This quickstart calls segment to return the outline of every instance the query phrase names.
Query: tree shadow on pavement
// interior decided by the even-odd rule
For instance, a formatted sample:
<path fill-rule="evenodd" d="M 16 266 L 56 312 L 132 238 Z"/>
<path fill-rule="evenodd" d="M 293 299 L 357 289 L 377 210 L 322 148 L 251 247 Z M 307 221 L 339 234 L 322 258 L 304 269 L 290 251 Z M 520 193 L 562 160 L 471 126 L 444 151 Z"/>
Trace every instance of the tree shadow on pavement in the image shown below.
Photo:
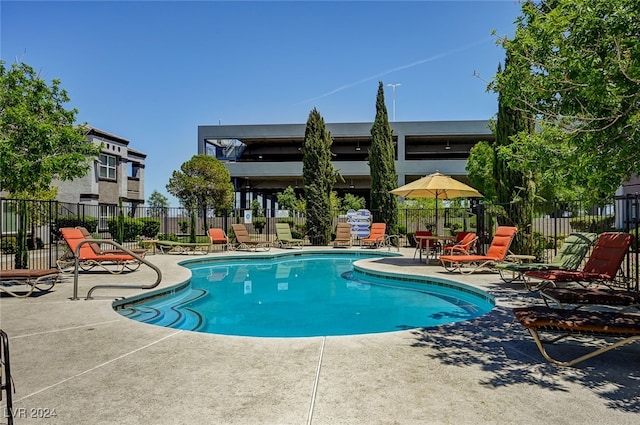
<path fill-rule="evenodd" d="M 459 367 L 476 366 L 491 374 L 490 378 L 479 381 L 483 386 L 498 387 L 526 383 L 552 391 L 569 391 L 569 384 L 574 383 L 589 388 L 604 399 L 607 407 L 628 412 L 640 412 L 640 397 L 638 389 L 640 374 L 638 363 L 640 355 L 637 344 L 631 344 L 585 361 L 573 367 L 561 367 L 547 362 L 541 355 L 528 331 L 514 320 L 511 306 L 530 305 L 533 299 L 511 288 L 497 285 L 487 289 L 500 302 L 490 313 L 472 320 L 431 328 L 416 329 L 413 333 L 416 339 L 412 346 L 418 348 L 428 347 L 426 355 L 448 365 Z M 585 338 L 580 340 L 568 340 L 546 348 L 551 356 L 562 359 L 574 358 L 597 346 L 602 345 L 602 340 Z"/>

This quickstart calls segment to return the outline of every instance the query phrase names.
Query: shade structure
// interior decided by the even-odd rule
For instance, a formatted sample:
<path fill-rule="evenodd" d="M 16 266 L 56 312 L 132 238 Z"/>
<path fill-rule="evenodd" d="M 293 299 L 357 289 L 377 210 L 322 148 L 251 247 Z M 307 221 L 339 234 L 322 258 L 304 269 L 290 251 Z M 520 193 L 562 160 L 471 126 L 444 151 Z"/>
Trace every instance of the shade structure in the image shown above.
<path fill-rule="evenodd" d="M 425 198 L 448 199 L 466 197 L 483 197 L 483 195 L 475 189 L 449 176 L 436 172 L 400 187 L 389 191 L 392 193 L 407 198 Z"/>
<path fill-rule="evenodd" d="M 451 177 L 437 172 L 436 172 L 390 191 L 390 193 L 407 198 L 436 198 L 436 233 L 438 225 L 437 203 L 438 199 L 448 199 L 468 197 L 483 197 L 483 195 L 474 188 Z"/>

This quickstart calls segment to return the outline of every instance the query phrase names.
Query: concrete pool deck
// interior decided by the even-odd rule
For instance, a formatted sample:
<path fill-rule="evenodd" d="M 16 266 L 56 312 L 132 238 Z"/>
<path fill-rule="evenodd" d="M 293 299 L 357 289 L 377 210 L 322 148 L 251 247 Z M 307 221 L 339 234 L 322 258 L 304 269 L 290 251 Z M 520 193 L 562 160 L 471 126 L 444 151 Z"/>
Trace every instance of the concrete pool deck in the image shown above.
<path fill-rule="evenodd" d="M 419 264 L 408 248 L 401 257 L 366 260 L 368 268 L 447 278 L 479 287 L 496 297 L 496 307 L 490 313 L 474 320 L 432 328 L 357 336 L 294 338 L 255 338 L 211 335 L 152 326 L 123 318 L 111 308 L 114 298 L 144 292 L 130 289 L 95 291 L 93 300 L 72 301 L 73 279 L 67 276 L 50 292 L 24 299 L 0 297 L 0 327 L 9 335 L 10 363 L 15 389 L 13 404 L 16 424 L 318 424 L 503 424 L 526 423 L 584 424 L 640 424 L 640 347 L 631 344 L 567 369 L 546 363 L 526 330 L 512 321 L 511 306 L 541 302 L 520 285 L 503 284 L 496 273 L 482 273 L 465 276 L 447 273 L 442 267 Z M 80 274 L 80 296 L 97 283 L 123 282 L 148 285 L 155 280 L 155 273 L 144 265 L 139 271 L 119 276 L 89 273 Z M 195 256 L 157 255 L 146 257 L 163 270 L 162 288 L 189 280 L 190 272 L 176 263 Z M 579 345 L 564 343 L 552 352 L 561 356 L 583 351 Z M 0 424 L 8 422 L 1 415 Z"/>

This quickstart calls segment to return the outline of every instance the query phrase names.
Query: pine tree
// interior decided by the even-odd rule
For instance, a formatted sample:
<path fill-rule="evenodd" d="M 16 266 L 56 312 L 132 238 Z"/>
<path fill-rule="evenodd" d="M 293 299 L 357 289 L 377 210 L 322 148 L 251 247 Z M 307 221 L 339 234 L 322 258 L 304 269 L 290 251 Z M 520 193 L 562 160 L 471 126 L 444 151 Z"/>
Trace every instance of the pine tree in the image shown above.
<path fill-rule="evenodd" d="M 372 138 L 371 149 L 369 153 L 369 162 L 371 178 L 371 208 L 374 213 L 374 220 L 386 223 L 388 235 L 397 233 L 398 204 L 396 195 L 391 194 L 390 191 L 397 187 L 398 181 L 397 172 L 395 166 L 395 151 L 392 134 L 384 99 L 383 84 L 380 80 L 376 102 L 376 116 L 371 131 Z"/>
<path fill-rule="evenodd" d="M 303 153 L 303 175 L 306 203 L 306 214 L 307 234 L 314 245 L 325 245 L 329 242 L 332 228 L 332 219 L 330 198 L 336 178 L 336 172 L 331 161 L 331 151 L 332 139 L 330 134 L 326 129 L 324 120 L 315 107 L 310 113 L 307 121 L 302 149 Z"/>

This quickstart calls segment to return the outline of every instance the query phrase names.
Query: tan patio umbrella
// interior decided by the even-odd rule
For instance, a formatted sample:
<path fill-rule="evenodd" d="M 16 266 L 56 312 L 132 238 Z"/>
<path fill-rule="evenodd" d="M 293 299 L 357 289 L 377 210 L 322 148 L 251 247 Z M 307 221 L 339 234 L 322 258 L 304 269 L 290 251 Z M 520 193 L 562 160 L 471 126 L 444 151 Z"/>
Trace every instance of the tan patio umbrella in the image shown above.
<path fill-rule="evenodd" d="M 398 188 L 392 190 L 389 192 L 406 198 L 435 198 L 436 202 L 436 233 L 438 226 L 438 216 L 437 207 L 438 199 L 448 199 L 466 197 L 483 197 L 482 194 L 472 187 L 439 172 L 435 172 Z"/>

